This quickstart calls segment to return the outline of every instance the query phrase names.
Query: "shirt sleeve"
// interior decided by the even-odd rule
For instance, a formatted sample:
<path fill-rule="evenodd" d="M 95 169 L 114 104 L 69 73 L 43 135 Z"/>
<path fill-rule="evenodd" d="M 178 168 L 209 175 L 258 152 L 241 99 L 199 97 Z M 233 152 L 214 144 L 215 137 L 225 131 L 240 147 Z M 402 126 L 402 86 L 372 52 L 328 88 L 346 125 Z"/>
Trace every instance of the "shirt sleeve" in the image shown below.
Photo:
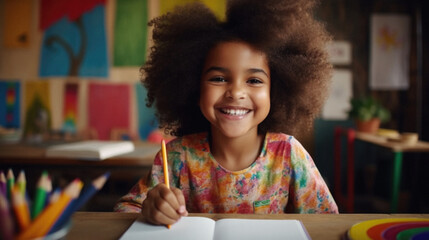
<path fill-rule="evenodd" d="M 142 204 L 146 197 L 148 191 L 159 183 L 159 176 L 163 176 L 160 153 L 159 152 L 156 156 L 151 170 L 147 177 L 142 177 L 131 189 L 127 194 L 120 198 L 114 207 L 114 212 L 137 212 L 137 213 L 141 212 Z"/>
<path fill-rule="evenodd" d="M 313 160 L 305 149 L 294 137 L 291 141 L 291 162 L 292 168 L 291 174 L 292 174 L 290 186 L 290 193 L 289 200 L 291 202 L 287 207 L 285 211 L 297 213 L 338 213 L 338 208 L 327 186 L 320 173 L 315 165 Z"/>

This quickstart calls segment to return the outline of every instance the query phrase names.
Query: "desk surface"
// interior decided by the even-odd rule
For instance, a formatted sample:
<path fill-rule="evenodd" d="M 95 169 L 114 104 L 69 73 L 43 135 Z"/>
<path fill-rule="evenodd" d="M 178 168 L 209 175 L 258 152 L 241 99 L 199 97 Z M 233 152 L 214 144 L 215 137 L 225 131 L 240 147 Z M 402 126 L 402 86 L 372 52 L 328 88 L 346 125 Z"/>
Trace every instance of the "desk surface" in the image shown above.
<path fill-rule="evenodd" d="M 93 166 L 119 167 L 134 166 L 147 167 L 152 165 L 155 154 L 160 150 L 160 145 L 146 142 L 135 142 L 135 146 L 136 148 L 134 152 L 117 156 L 100 161 L 81 160 L 69 158 L 46 157 L 45 154 L 48 144 L 38 145 L 34 145 L 21 143 L 17 144 L 0 144 L 0 164 L 38 165 L 61 166 L 68 165 Z"/>
<path fill-rule="evenodd" d="M 352 225 L 362 221 L 374 219 L 402 217 L 414 217 L 429 218 L 429 214 L 338 214 L 290 214 L 268 215 L 225 214 L 189 214 L 192 216 L 199 216 L 208 217 L 216 220 L 224 218 L 273 219 L 297 219 L 302 221 L 306 228 L 309 234 L 313 240 L 324 239 L 341 239 L 341 237 Z M 106 239 L 118 239 L 128 228 L 139 215 L 135 213 L 92 212 L 76 212 L 73 216 L 71 229 L 67 236 L 68 240 L 83 239 L 98 239 L 102 240 Z"/>
<path fill-rule="evenodd" d="M 380 136 L 372 134 L 364 133 L 360 132 L 356 132 L 356 139 L 363 141 L 369 142 L 383 147 L 388 148 L 395 152 L 429 152 L 429 142 L 419 141 L 417 143 L 413 144 L 409 144 L 398 142 L 389 141 L 387 138 Z"/>

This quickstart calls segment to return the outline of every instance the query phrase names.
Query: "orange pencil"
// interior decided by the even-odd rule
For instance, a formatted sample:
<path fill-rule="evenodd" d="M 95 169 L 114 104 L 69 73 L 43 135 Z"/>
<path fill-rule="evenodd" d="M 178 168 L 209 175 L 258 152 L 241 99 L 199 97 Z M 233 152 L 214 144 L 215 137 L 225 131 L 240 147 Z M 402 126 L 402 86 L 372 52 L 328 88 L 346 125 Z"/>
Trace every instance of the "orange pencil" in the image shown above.
<path fill-rule="evenodd" d="M 166 183 L 167 188 L 170 188 L 169 181 L 168 166 L 166 150 L 165 142 L 164 138 L 161 142 L 161 147 L 163 163 L 164 179 L 165 185 Z M 168 224 L 167 227 L 169 229 L 172 227 Z"/>
<path fill-rule="evenodd" d="M 31 220 L 28 205 L 24 195 L 21 192 L 21 191 L 18 186 L 14 186 L 12 189 L 12 204 L 15 215 L 21 231 L 25 230 L 29 225 Z"/>
<path fill-rule="evenodd" d="M 41 237 L 46 235 L 50 229 L 57 219 L 72 200 L 76 198 L 79 194 L 82 188 L 83 184 L 79 179 L 76 179 L 66 187 L 57 201 L 47 206 L 46 209 L 41 212 L 32 223 L 28 226 L 26 230 L 18 235 L 17 239 L 31 239 Z"/>

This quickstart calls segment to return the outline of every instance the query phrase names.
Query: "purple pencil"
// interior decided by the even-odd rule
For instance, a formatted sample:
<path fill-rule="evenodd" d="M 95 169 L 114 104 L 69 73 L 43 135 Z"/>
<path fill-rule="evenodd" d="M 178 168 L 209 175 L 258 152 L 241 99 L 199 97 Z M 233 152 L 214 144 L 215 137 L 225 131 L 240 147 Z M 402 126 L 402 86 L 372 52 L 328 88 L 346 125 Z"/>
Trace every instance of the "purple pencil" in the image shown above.
<path fill-rule="evenodd" d="M 7 196 L 7 184 L 6 186 L 7 182 L 6 177 L 3 171 L 0 171 L 0 193 L 4 195 L 5 196 Z"/>
<path fill-rule="evenodd" d="M 5 195 L 1 193 L 0 196 L 0 239 L 9 240 L 13 240 L 14 238 L 14 229 L 13 220 L 10 213 L 10 208 L 7 200 Z"/>

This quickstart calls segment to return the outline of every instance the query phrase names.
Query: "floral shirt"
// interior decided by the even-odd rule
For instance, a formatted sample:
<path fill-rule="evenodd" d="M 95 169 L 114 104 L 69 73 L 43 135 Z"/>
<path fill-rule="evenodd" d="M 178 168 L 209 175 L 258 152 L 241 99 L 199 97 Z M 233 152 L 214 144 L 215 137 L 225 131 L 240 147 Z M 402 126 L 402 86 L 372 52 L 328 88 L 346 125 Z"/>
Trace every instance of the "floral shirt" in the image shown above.
<path fill-rule="evenodd" d="M 267 133 L 259 156 L 248 168 L 238 171 L 230 171 L 222 167 L 214 158 L 211 153 L 207 133 L 200 133 L 177 138 L 167 144 L 167 156 L 169 167 L 170 185 L 181 189 L 184 195 L 188 212 L 205 213 L 282 213 L 286 212 L 299 213 L 338 213 L 338 208 L 324 181 L 310 156 L 303 147 L 294 137 L 279 133 Z M 115 207 L 115 211 L 124 212 L 140 212 L 142 203 L 146 196 L 147 191 L 158 184 L 164 182 L 161 152 L 155 158 L 149 179 L 141 178 L 128 194 L 122 197 Z"/>

